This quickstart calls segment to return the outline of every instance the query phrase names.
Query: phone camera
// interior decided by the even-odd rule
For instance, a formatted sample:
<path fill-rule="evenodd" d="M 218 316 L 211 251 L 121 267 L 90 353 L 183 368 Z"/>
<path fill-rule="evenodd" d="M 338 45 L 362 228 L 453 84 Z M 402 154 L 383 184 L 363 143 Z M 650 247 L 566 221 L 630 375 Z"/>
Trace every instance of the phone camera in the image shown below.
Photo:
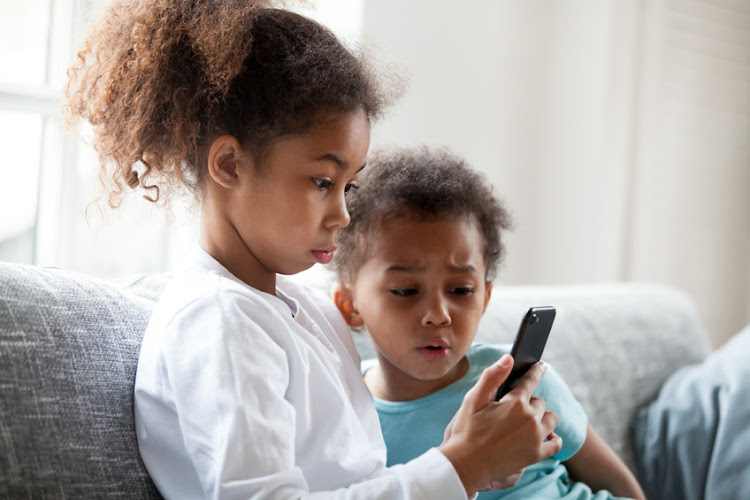
<path fill-rule="evenodd" d="M 533 324 L 537 323 L 539 319 L 537 315 L 536 314 L 532 314 L 531 318 L 530 323 Z"/>

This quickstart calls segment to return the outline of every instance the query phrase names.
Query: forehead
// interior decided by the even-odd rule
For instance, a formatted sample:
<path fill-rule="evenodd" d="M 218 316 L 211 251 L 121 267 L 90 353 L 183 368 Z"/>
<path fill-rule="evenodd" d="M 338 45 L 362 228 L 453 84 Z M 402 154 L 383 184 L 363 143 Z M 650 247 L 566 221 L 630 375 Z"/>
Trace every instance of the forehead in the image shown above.
<path fill-rule="evenodd" d="M 365 110 L 359 109 L 351 112 L 335 111 L 322 111 L 315 115 L 311 125 L 306 131 L 290 135 L 282 135 L 270 141 L 265 152 L 260 159 L 260 166 L 272 168 L 275 163 L 299 163 L 300 160 L 309 162 L 324 161 L 345 170 L 349 168 L 359 169 L 364 163 L 369 146 L 370 126 Z"/>
<path fill-rule="evenodd" d="M 424 220 L 408 217 L 400 217 L 382 224 L 371 245 L 370 258 L 383 266 L 396 266 L 413 268 L 440 267 L 460 267 L 471 266 L 479 272 L 484 273 L 484 243 L 478 225 L 473 218 L 459 217 L 436 220 Z"/>

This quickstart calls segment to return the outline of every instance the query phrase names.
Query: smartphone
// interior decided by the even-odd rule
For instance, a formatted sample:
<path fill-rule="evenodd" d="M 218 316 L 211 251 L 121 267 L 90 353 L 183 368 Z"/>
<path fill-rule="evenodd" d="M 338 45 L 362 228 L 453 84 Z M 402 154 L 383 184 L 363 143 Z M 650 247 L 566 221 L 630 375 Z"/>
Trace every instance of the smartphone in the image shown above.
<path fill-rule="evenodd" d="M 497 389 L 495 396 L 495 402 L 512 389 L 531 366 L 540 360 L 556 315 L 556 309 L 551 306 L 542 306 L 540 307 L 531 307 L 527 312 L 522 322 L 512 347 L 511 354 L 514 359 L 514 366 L 506 381 Z"/>

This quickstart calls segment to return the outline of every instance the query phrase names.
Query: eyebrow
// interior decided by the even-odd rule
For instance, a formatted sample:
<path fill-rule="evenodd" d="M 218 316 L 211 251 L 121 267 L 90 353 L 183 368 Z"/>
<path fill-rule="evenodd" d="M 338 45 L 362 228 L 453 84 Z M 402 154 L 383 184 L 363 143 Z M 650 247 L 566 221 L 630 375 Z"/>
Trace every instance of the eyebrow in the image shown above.
<path fill-rule="evenodd" d="M 475 267 L 469 264 L 470 265 L 460 266 L 449 266 L 449 269 L 453 272 L 457 274 L 460 274 L 473 272 L 477 271 Z"/>
<path fill-rule="evenodd" d="M 336 163 L 339 168 L 344 169 L 348 163 L 338 156 L 334 154 L 329 153 L 313 159 L 316 161 L 327 161 L 331 162 Z M 358 173 L 366 167 L 367 163 L 366 161 L 355 173 Z"/>
<path fill-rule="evenodd" d="M 414 273 L 426 270 L 424 266 L 393 265 L 386 269 L 386 272 L 401 272 Z M 475 272 L 476 268 L 471 265 L 459 266 L 451 265 L 447 267 L 451 272 L 455 274 L 459 274 Z"/>
<path fill-rule="evenodd" d="M 396 265 L 392 265 L 386 269 L 386 272 L 402 272 L 413 273 L 421 271 L 425 269 L 423 266 L 414 266 Z"/>

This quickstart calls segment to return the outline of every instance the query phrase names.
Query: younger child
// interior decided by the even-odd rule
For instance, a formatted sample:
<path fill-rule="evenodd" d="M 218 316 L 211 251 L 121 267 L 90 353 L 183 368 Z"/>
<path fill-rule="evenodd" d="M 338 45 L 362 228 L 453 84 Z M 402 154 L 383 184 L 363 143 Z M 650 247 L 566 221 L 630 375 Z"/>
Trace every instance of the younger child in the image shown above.
<path fill-rule="evenodd" d="M 474 385 L 482 370 L 509 351 L 509 346 L 494 346 L 472 343 L 479 323 L 491 296 L 492 278 L 504 254 L 500 231 L 509 228 L 509 217 L 481 176 L 469 169 L 463 161 L 446 152 L 418 149 L 371 155 L 367 170 L 358 181 L 360 189 L 347 199 L 352 223 L 340 233 L 340 247 L 335 262 L 341 283 L 334 289 L 334 301 L 350 326 L 368 328 L 378 359 L 364 365 L 364 379 L 374 398 L 387 448 L 388 465 L 405 463 L 442 441 L 443 433 L 468 390 Z M 516 485 L 505 490 L 481 493 L 480 498 L 532 498 L 599 499 L 612 498 L 612 494 L 641 499 L 644 495 L 631 472 L 589 425 L 584 411 L 560 377 L 550 367 L 535 392 L 560 417 L 555 432 L 564 440 L 560 453 L 527 468 Z"/>
<path fill-rule="evenodd" d="M 491 403 L 492 390 L 506 378 L 512 364 L 508 358 L 488 369 L 456 416 L 449 437 L 407 464 L 385 468 L 386 452 L 372 400 L 363 381 L 351 333 L 330 300 L 284 277 L 332 259 L 340 229 L 350 222 L 344 199 L 366 162 L 372 118 L 376 118 L 388 100 L 365 62 L 340 43 L 330 31 L 303 16 L 248 0 L 116 0 L 86 40 L 69 75 L 68 106 L 71 114 L 89 120 L 113 207 L 127 188 L 145 188 L 151 200 L 168 199 L 174 188 L 184 187 L 194 194 L 201 207 L 199 241 L 156 305 L 141 347 L 134 394 L 136 431 L 141 456 L 158 489 L 166 498 L 271 498 L 464 499 L 492 480 L 512 478 L 516 471 L 558 451 L 562 443 L 553 433 L 558 418 L 530 397 L 543 371 L 537 368 L 510 394 L 512 403 Z"/>

